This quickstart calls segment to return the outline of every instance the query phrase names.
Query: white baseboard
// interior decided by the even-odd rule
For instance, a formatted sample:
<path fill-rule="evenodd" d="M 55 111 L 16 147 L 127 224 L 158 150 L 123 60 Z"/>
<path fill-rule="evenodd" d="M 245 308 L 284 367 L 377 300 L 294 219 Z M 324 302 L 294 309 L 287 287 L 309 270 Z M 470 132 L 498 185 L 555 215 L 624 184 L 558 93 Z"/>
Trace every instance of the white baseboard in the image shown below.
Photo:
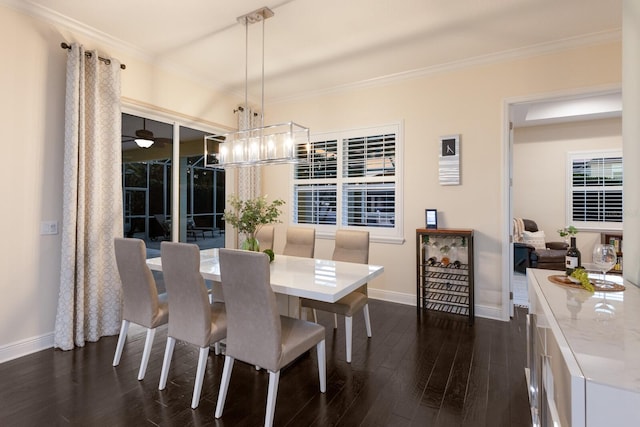
<path fill-rule="evenodd" d="M 501 321 L 506 321 L 502 317 L 502 310 L 497 307 L 487 306 L 475 305 L 475 315 L 478 317 L 486 318 Z M 507 322 L 511 319 L 506 319 Z"/>
<path fill-rule="evenodd" d="M 368 287 L 368 294 L 369 298 L 407 305 L 416 306 L 417 303 L 415 294 L 408 294 L 391 291 L 375 289 Z M 498 307 L 476 305 L 475 306 L 475 316 L 502 321 L 502 310 Z"/>
<path fill-rule="evenodd" d="M 375 289 L 368 287 L 367 291 L 369 298 L 376 299 L 389 302 L 402 304 L 407 305 L 411 305 L 415 307 L 417 303 L 415 294 L 409 294 L 391 291 Z"/>
<path fill-rule="evenodd" d="M 46 334 L 19 341 L 0 347 L 0 363 L 15 359 L 33 353 L 53 347 L 54 339 L 54 334 L 52 332 Z"/>
<path fill-rule="evenodd" d="M 0 363 L 15 359 L 32 353 L 53 347 L 54 336 L 53 332 L 43 335 L 30 338 L 0 347 Z M 406 305 L 416 306 L 416 298 L 415 294 L 410 294 L 384 290 L 369 288 L 368 293 L 370 298 Z M 475 305 L 475 312 L 476 316 L 490 319 L 501 320 L 501 309 L 497 307 Z"/>

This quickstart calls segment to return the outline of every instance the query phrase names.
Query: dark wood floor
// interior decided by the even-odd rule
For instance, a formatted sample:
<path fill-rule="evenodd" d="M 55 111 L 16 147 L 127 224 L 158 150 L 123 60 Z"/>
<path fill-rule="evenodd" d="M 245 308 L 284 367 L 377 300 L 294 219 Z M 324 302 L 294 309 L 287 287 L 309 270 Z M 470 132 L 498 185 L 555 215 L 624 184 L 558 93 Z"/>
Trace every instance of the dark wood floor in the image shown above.
<path fill-rule="evenodd" d="M 319 393 L 315 352 L 309 352 L 282 371 L 274 424 L 284 426 L 531 426 L 524 373 L 525 353 L 525 310 L 520 308 L 510 323 L 478 318 L 471 328 L 464 317 L 431 312 L 417 317 L 416 308 L 373 300 L 370 304 L 374 337 L 367 340 L 362 315 L 354 319 L 353 364 L 346 364 L 343 327 L 334 332 L 330 315 L 322 313 L 319 320 L 327 329 L 327 394 Z M 146 377 L 142 382 L 136 380 L 144 339 L 143 333 L 131 333 L 118 368 L 111 367 L 117 337 L 107 337 L 72 351 L 47 350 L 0 365 L 0 426 L 76 426 L 258 426 L 263 424 L 268 374 L 241 363 L 235 364 L 223 417 L 219 421 L 213 417 L 224 358 L 210 353 L 200 406 L 194 411 L 190 407 L 198 350 L 190 346 L 177 344 L 166 390 L 160 392 L 157 388 L 166 338 L 166 327 L 159 328 Z"/>

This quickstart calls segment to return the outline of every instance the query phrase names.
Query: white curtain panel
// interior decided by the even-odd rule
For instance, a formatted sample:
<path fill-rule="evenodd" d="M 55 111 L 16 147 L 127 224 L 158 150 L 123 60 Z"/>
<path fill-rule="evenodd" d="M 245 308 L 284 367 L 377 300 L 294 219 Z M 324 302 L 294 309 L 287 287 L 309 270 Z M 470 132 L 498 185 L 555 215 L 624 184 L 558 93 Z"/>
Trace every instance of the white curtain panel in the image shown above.
<path fill-rule="evenodd" d="M 261 179 L 260 166 L 252 166 L 248 167 L 243 167 L 238 169 L 238 197 L 242 200 L 247 200 L 255 198 L 261 195 Z M 242 112 L 238 107 L 238 129 L 243 130 L 257 127 L 261 125 L 260 114 L 245 105 Z"/>
<path fill-rule="evenodd" d="M 109 64 L 101 61 L 95 51 L 88 57 L 81 45 L 74 44 L 68 54 L 66 84 L 63 210 L 62 233 L 62 253 L 60 287 L 54 335 L 54 347 L 66 350 L 98 340 L 102 336 L 118 334 L 121 318 L 121 285 L 114 255 L 114 237 L 123 235 L 121 173 L 121 149 L 120 62 L 112 59 Z"/>

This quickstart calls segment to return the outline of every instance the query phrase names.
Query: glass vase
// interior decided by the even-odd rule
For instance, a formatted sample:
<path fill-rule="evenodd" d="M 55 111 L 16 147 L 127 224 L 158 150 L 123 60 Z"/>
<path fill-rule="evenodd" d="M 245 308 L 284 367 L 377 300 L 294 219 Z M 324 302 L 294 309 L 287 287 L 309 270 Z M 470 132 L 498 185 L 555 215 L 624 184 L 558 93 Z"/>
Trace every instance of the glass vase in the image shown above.
<path fill-rule="evenodd" d="M 260 248 L 258 239 L 253 236 L 248 236 L 243 242 L 241 246 L 241 249 L 250 251 L 259 252 L 260 252 Z"/>

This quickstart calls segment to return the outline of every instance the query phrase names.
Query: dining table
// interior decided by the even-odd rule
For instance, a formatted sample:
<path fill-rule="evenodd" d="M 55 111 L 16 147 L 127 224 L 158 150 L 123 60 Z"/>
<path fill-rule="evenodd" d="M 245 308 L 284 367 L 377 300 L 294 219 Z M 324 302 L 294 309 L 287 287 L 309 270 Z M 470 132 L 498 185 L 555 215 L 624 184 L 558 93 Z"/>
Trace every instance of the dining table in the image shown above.
<path fill-rule="evenodd" d="M 277 297 L 280 313 L 294 317 L 300 317 L 300 310 L 299 297 L 333 303 L 384 273 L 384 266 L 354 263 L 316 258 L 306 258 L 277 254 L 270 264 L 270 278 L 271 286 Z M 200 271 L 204 279 L 214 282 L 221 282 L 219 258 L 219 248 L 200 250 Z M 147 258 L 147 264 L 151 270 L 162 271 L 162 262 L 161 257 Z"/>

